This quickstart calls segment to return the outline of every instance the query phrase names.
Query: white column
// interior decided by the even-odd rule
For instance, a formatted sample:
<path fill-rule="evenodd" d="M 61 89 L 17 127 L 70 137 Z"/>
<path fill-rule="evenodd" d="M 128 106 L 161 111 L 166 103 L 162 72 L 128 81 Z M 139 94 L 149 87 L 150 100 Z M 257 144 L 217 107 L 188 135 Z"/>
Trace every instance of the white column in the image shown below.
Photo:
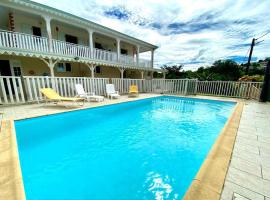
<path fill-rule="evenodd" d="M 91 67 L 91 78 L 95 78 L 95 66 L 93 64 Z"/>
<path fill-rule="evenodd" d="M 93 43 L 93 30 L 89 29 L 88 28 L 89 40 L 89 45 L 91 53 L 92 59 L 93 57 L 93 48 L 94 50 Z"/>
<path fill-rule="evenodd" d="M 91 78 L 95 78 L 95 74 L 94 76 L 95 72 L 95 67 L 97 67 L 93 64 L 86 64 L 90 70 L 91 72 Z"/>
<path fill-rule="evenodd" d="M 40 58 L 48 67 L 49 68 L 51 77 L 54 77 L 54 68 L 58 61 L 58 60 L 53 61 L 52 59 L 48 59 L 48 60 L 41 58 Z M 53 86 L 55 86 L 54 83 L 54 79 L 53 82 Z"/>
<path fill-rule="evenodd" d="M 118 38 L 116 39 L 117 43 L 117 60 L 120 61 L 120 53 L 121 55 L 120 48 L 121 50 L 120 44 L 121 40 Z"/>
<path fill-rule="evenodd" d="M 124 77 L 124 73 L 125 69 L 124 68 L 120 68 L 121 78 L 122 80 Z"/>
<path fill-rule="evenodd" d="M 51 26 L 50 21 L 51 23 L 51 17 L 47 16 L 43 16 L 44 20 L 45 20 L 46 28 L 48 39 L 49 50 L 51 53 L 53 49 L 52 46 L 52 37 Z"/>
<path fill-rule="evenodd" d="M 50 72 L 51 77 L 54 77 L 54 66 L 49 66 Z"/>
<path fill-rule="evenodd" d="M 144 79 L 144 71 L 141 71 L 141 79 Z"/>
<path fill-rule="evenodd" d="M 121 76 L 121 92 L 125 91 L 124 90 L 124 73 L 125 69 L 123 68 L 118 69 L 120 70 Z"/>
<path fill-rule="evenodd" d="M 166 79 L 166 72 L 163 72 L 163 79 Z"/>
<path fill-rule="evenodd" d="M 139 66 L 139 59 L 140 47 L 141 46 L 137 45 L 136 59 L 137 66 Z"/>
<path fill-rule="evenodd" d="M 151 66 L 153 69 L 154 63 L 154 49 L 152 49 L 151 52 Z"/>
<path fill-rule="evenodd" d="M 50 70 L 51 77 L 54 77 L 54 68 L 57 62 L 56 60 L 54 63 L 52 59 L 49 59 L 47 65 L 48 63 L 48 66 Z"/>

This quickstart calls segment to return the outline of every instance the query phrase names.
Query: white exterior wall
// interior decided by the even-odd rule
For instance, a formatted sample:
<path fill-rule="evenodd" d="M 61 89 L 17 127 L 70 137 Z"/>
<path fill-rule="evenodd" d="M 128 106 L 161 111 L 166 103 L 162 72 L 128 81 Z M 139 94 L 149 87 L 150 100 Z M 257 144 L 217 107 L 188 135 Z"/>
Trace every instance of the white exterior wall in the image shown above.
<path fill-rule="evenodd" d="M 78 44 L 86 46 L 88 46 L 88 33 L 86 30 L 82 30 L 82 29 L 70 26 L 67 25 L 60 22 L 52 21 L 51 24 L 52 35 L 53 39 L 64 41 L 65 41 L 65 36 L 66 34 L 74 36 L 78 38 Z M 58 30 L 57 32 L 56 28 L 57 26 Z"/>
<path fill-rule="evenodd" d="M 74 36 L 78 38 L 78 44 L 86 46 L 88 46 L 89 42 L 89 37 L 88 33 L 86 29 L 85 30 L 71 26 L 65 24 L 57 21 L 52 20 L 51 22 L 52 38 L 58 40 L 65 41 L 65 36 L 66 34 Z M 47 33 L 44 19 L 40 17 L 31 16 L 31 15 L 28 16 L 21 13 L 14 13 L 15 31 L 16 32 L 20 32 L 28 34 L 32 34 L 32 26 L 41 27 L 42 37 L 47 37 Z M 110 51 L 115 52 L 117 51 L 116 43 L 116 39 L 114 38 L 109 38 L 105 36 L 103 36 L 97 33 L 93 33 L 93 44 L 94 46 L 95 42 L 102 44 L 103 48 Z M 125 42 L 121 42 L 120 45 L 121 45 L 121 49 L 123 49 L 127 50 L 128 54 L 128 55 L 133 56 L 135 52 L 134 51 L 134 45 L 129 44 Z M 58 32 L 57 30 L 58 27 Z"/>
<path fill-rule="evenodd" d="M 134 50 L 135 46 L 133 45 L 121 42 L 120 47 L 121 45 L 121 49 L 126 49 L 128 51 L 128 55 L 131 56 L 135 56 L 135 51 Z"/>
<path fill-rule="evenodd" d="M 14 12 L 13 14 L 14 18 L 15 32 L 20 32 L 28 34 L 32 34 L 32 26 L 40 27 L 41 29 L 42 35 L 43 37 L 47 37 L 47 34 L 44 20 L 42 20 L 42 18 L 32 16 L 22 15 L 24 14 Z"/>
<path fill-rule="evenodd" d="M 105 37 L 99 34 L 95 33 L 93 33 L 93 44 L 94 42 L 93 46 L 95 47 L 95 43 L 100 43 L 104 49 L 114 52 L 117 52 L 116 44 L 116 40 L 113 38 L 111 38 Z"/>

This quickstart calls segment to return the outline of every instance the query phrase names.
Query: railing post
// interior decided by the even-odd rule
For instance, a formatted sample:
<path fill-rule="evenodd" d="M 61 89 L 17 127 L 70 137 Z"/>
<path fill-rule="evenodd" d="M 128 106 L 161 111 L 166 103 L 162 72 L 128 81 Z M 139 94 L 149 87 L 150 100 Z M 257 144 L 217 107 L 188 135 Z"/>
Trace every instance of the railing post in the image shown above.
<path fill-rule="evenodd" d="M 166 79 L 166 72 L 163 72 L 163 79 Z"/>
<path fill-rule="evenodd" d="M 196 95 L 197 94 L 198 80 L 199 79 L 196 79 L 195 84 L 194 94 Z"/>
<path fill-rule="evenodd" d="M 185 88 L 184 95 L 187 95 L 188 83 L 188 79 L 185 79 Z"/>
<path fill-rule="evenodd" d="M 26 103 L 28 100 L 27 92 L 25 91 L 27 91 L 26 86 L 24 80 L 24 78 L 21 74 L 20 79 L 22 87 L 22 95 L 24 96 Z"/>

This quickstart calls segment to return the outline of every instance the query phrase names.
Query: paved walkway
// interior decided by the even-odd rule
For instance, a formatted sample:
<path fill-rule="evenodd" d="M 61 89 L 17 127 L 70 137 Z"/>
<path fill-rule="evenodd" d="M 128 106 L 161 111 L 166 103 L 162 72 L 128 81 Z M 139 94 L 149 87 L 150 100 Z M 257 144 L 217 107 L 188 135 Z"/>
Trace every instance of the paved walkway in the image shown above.
<path fill-rule="evenodd" d="M 4 106 L 0 106 L 0 113 L 4 113 L 3 115 L 3 119 L 21 119 L 46 115 L 58 113 L 75 110 L 82 109 L 90 108 L 104 105 L 108 105 L 118 103 L 131 101 L 152 97 L 159 96 L 161 95 L 155 94 L 150 94 L 146 93 L 144 94 L 140 94 L 139 97 L 133 98 L 129 97 L 126 95 L 119 96 L 121 97 L 117 99 L 111 99 L 105 98 L 105 100 L 101 102 L 85 102 L 84 106 L 77 106 L 73 103 L 60 103 L 56 105 L 52 103 L 46 105 L 45 103 L 35 104 L 31 104 Z M 2 116 L 0 114 L 0 122 L 1 120 Z"/>
<path fill-rule="evenodd" d="M 255 102 L 247 102 L 244 107 L 236 139 L 231 162 L 226 178 L 223 192 L 221 198 L 223 200 L 262 200 L 270 200 L 270 104 L 263 104 Z"/>

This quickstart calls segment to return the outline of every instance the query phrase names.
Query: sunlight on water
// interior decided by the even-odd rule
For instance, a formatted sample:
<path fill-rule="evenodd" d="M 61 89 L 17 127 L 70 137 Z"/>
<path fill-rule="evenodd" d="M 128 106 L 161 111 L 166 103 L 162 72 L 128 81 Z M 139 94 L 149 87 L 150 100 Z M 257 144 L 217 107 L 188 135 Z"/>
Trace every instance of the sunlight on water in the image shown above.
<path fill-rule="evenodd" d="M 169 175 L 163 176 L 157 173 L 151 172 L 150 171 L 147 175 L 146 183 L 145 184 L 147 188 L 147 190 L 153 194 L 155 199 L 157 200 L 170 199 L 177 199 L 178 194 L 172 194 L 173 190 L 172 186 L 170 184 L 170 180 L 168 176 Z"/>

